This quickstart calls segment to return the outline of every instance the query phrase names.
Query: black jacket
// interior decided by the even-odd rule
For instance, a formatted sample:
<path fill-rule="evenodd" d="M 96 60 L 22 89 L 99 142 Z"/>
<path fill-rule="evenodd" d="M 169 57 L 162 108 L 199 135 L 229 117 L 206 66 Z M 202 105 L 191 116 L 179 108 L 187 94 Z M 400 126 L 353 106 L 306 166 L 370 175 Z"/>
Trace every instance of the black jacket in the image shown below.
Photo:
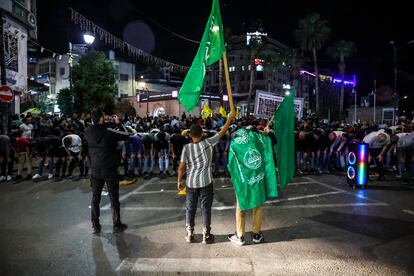
<path fill-rule="evenodd" d="M 118 141 L 122 141 L 127 140 L 130 134 L 126 130 L 123 125 L 119 125 L 115 128 L 108 127 L 108 125 L 92 125 L 85 130 L 84 136 L 87 141 L 89 149 L 88 159 L 90 163 L 89 165 L 91 169 L 115 169 L 119 166 L 120 158 L 120 153 L 117 148 Z"/>

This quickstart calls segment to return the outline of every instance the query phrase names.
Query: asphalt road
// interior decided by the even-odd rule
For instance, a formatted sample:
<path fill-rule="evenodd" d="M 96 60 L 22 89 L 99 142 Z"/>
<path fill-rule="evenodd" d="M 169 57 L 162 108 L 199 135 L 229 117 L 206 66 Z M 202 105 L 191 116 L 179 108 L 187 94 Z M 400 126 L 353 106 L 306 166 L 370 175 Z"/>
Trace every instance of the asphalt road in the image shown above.
<path fill-rule="evenodd" d="M 344 184 L 344 176 L 324 175 L 322 176 L 298 177 L 285 189 L 281 191 L 279 198 L 265 205 L 263 228 L 266 243 L 258 245 L 252 245 L 250 232 L 246 235 L 247 245 L 239 247 L 227 241 L 227 235 L 235 231 L 235 196 L 229 178 L 216 178 L 215 183 L 215 199 L 213 204 L 212 231 L 216 237 L 216 243 L 209 245 L 202 245 L 199 212 L 196 224 L 196 244 L 184 243 L 185 227 L 184 197 L 176 194 L 176 178 L 154 178 L 150 180 L 139 179 L 135 184 L 121 187 L 121 206 L 122 220 L 130 226 L 125 233 L 113 234 L 108 196 L 103 196 L 101 218 L 103 230 L 100 236 L 93 236 L 90 221 L 90 185 L 87 179 L 78 181 L 66 180 L 57 182 L 48 180 L 0 184 L 0 214 L 2 221 L 0 228 L 0 275 L 150 275 L 154 274 L 223 275 L 414 275 L 414 190 L 398 181 L 374 182 L 364 190 L 355 190 Z M 250 214 L 248 214 L 247 229 L 250 230 Z"/>

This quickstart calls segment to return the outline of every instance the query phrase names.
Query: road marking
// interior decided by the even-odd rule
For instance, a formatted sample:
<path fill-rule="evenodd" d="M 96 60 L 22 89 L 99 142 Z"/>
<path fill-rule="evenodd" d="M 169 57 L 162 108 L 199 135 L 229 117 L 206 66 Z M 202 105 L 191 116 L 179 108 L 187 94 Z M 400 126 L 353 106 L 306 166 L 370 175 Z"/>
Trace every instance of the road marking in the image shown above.
<path fill-rule="evenodd" d="M 409 210 L 407 209 L 403 209 L 402 211 L 408 214 L 413 215 L 414 215 L 414 211 Z"/>
<path fill-rule="evenodd" d="M 263 206 L 264 208 L 269 209 L 284 209 L 307 208 L 332 208 L 349 207 L 372 206 L 388 206 L 388 203 L 376 202 L 374 203 L 350 203 L 328 204 L 320 204 L 298 205 L 280 205 L 282 206 L 274 205 L 270 205 L 266 203 Z M 169 211 L 186 210 L 186 207 L 178 207 L 174 206 L 168 207 L 141 207 L 135 206 L 137 207 L 123 207 L 122 210 L 137 211 Z M 218 211 L 231 210 L 237 208 L 233 205 L 228 206 L 213 206 L 211 210 Z"/>
<path fill-rule="evenodd" d="M 139 191 L 143 189 L 147 186 L 151 184 L 151 183 L 155 181 L 155 180 L 152 179 L 150 180 L 144 184 L 133 190 L 121 196 L 119 199 L 120 202 L 124 200 L 134 193 L 135 192 Z M 109 203 L 100 208 L 102 209 L 100 210 L 109 210 L 111 205 L 110 203 Z"/>
<path fill-rule="evenodd" d="M 381 201 L 369 198 L 360 194 L 356 194 L 352 192 L 347 191 L 339 188 L 337 188 L 325 183 L 317 181 L 309 177 L 304 177 L 307 179 L 311 181 L 316 184 L 318 184 L 325 187 L 338 191 L 340 191 L 347 194 L 352 195 L 359 198 L 367 200 L 374 202 L 383 203 Z"/>
<path fill-rule="evenodd" d="M 314 194 L 302 196 L 293 197 L 289 198 L 281 199 L 270 200 L 265 203 L 268 204 L 269 204 L 281 202 L 285 202 L 304 199 L 310 198 L 319 197 L 336 194 L 343 193 L 339 191 L 332 191 L 334 192 L 329 192 L 318 194 Z"/>
<path fill-rule="evenodd" d="M 166 272 L 181 272 L 185 273 L 208 272 L 226 273 L 247 272 L 253 272 L 253 267 L 251 262 L 246 258 L 125 258 L 116 269 L 117 272 L 155 272 L 159 273 Z"/>

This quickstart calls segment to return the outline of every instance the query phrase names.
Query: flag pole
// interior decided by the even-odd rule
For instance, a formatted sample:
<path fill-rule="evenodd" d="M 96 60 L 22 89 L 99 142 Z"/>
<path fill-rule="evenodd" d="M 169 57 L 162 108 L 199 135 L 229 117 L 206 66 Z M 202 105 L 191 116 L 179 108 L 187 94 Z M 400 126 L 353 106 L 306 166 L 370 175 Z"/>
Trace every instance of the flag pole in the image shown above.
<path fill-rule="evenodd" d="M 229 100 L 230 108 L 230 112 L 235 112 L 234 104 L 233 99 L 231 86 L 230 81 L 228 65 L 227 61 L 227 57 L 226 52 L 224 52 L 223 57 L 223 62 L 225 74 L 226 83 Z"/>

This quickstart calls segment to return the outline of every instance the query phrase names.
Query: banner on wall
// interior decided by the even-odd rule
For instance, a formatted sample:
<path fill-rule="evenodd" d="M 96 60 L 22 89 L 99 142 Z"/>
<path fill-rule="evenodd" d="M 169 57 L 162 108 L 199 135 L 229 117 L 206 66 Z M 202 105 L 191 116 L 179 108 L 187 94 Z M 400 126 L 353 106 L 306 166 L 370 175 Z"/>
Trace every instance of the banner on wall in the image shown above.
<path fill-rule="evenodd" d="M 271 93 L 264 91 L 260 90 L 256 90 L 255 106 L 254 113 L 254 117 L 268 119 L 274 115 L 275 111 L 283 100 L 285 97 L 275 95 Z M 295 97 L 294 99 L 295 113 L 298 120 L 302 119 L 303 113 L 303 105 L 304 99 Z"/>

